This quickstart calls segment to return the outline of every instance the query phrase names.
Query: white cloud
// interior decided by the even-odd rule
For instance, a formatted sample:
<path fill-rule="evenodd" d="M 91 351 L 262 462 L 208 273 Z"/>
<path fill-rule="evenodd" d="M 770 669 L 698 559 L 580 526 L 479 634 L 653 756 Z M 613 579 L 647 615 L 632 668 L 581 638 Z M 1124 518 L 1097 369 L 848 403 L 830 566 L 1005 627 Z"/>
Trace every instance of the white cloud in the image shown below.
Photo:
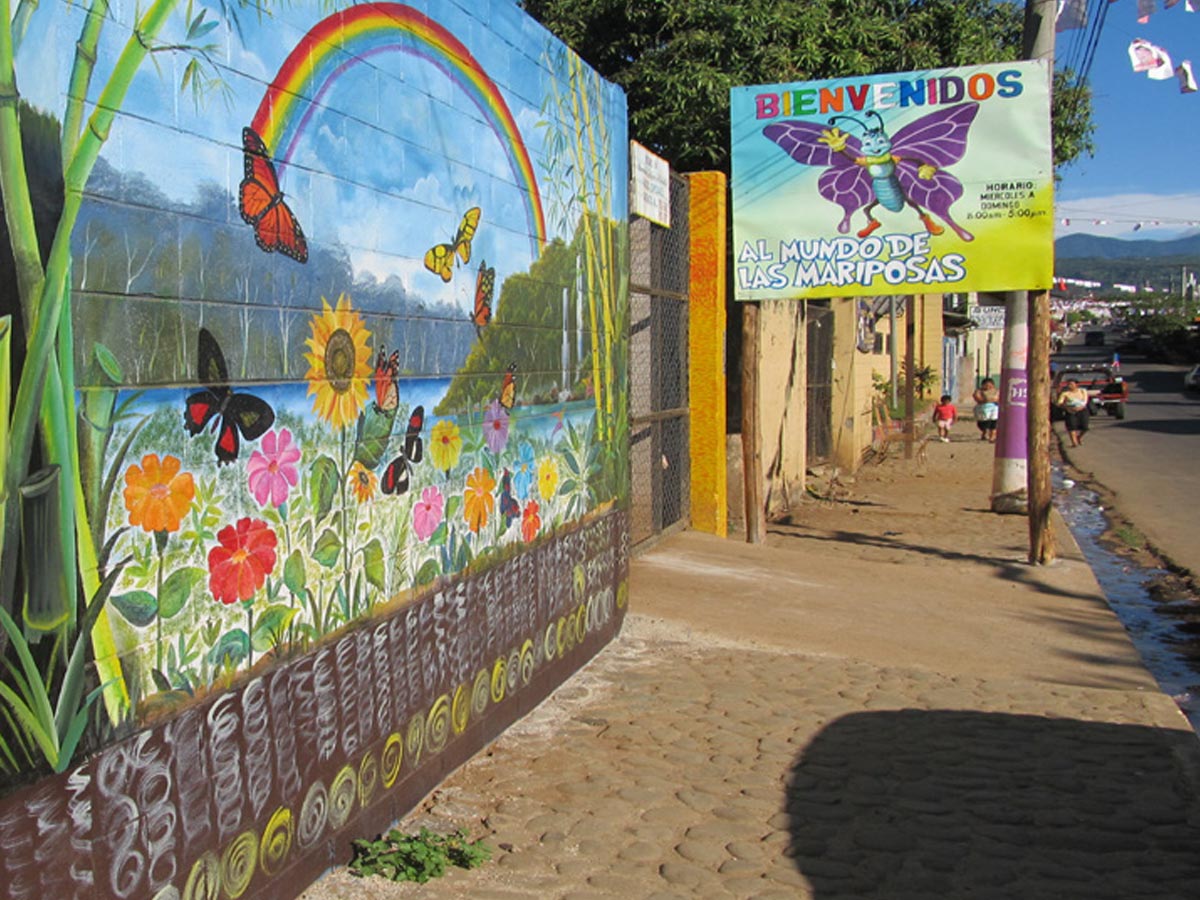
<path fill-rule="evenodd" d="M 1056 202 L 1056 235 L 1060 237 L 1068 234 L 1084 233 L 1115 237 L 1130 237 L 1168 239 L 1196 229 L 1200 224 L 1200 193 L 1160 194 L 1127 193 L 1071 200 L 1061 199 Z"/>

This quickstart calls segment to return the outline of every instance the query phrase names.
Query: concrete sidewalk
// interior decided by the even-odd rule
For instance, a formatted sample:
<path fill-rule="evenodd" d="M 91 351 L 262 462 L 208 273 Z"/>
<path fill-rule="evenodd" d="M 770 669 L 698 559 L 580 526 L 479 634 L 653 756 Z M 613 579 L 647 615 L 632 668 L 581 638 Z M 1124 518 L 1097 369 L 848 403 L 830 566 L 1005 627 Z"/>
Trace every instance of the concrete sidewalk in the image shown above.
<path fill-rule="evenodd" d="M 928 446 L 926 462 L 865 469 L 839 502 L 810 501 L 759 548 L 690 532 L 673 536 L 634 562 L 630 614 L 621 637 L 543 705 L 448 780 L 402 827 L 464 827 L 499 848 L 493 863 L 422 886 L 359 881 L 339 869 L 304 897 L 549 897 L 1012 898 L 1192 898 L 1200 884 L 1200 741 L 1144 668 L 1065 529 L 1062 562 L 1040 570 L 1025 565 L 1026 521 L 986 512 L 992 447 L 967 440 Z"/>

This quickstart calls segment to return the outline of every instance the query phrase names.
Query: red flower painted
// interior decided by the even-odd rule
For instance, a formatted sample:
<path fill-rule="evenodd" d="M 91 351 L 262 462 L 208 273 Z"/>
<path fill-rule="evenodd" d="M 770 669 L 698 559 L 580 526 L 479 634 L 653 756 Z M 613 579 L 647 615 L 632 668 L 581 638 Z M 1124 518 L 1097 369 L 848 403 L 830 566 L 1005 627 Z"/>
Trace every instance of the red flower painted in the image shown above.
<path fill-rule="evenodd" d="M 247 517 L 222 529 L 217 536 L 219 544 L 210 550 L 208 557 L 210 591 L 216 600 L 228 604 L 250 599 L 264 583 L 267 575 L 273 571 L 276 561 L 277 537 L 264 521 Z"/>
<path fill-rule="evenodd" d="M 539 514 L 540 509 L 539 504 L 535 501 L 531 500 L 526 505 L 523 512 L 522 525 L 522 535 L 525 542 L 532 542 L 537 535 L 542 523 Z"/>

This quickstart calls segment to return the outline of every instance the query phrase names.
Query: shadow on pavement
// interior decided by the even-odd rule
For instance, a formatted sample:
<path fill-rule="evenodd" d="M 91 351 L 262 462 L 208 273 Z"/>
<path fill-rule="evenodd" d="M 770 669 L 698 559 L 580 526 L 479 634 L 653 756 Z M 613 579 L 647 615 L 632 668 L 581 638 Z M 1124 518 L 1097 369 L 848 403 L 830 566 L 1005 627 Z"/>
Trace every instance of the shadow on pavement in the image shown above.
<path fill-rule="evenodd" d="M 1183 388 L 1183 372 L 1170 370 L 1144 370 L 1130 373 L 1125 377 L 1132 387 L 1144 393 L 1180 393 Z"/>
<path fill-rule="evenodd" d="M 1124 430 L 1129 430 L 1158 433 L 1172 435 L 1193 435 L 1200 434 L 1200 417 L 1184 419 L 1168 419 L 1133 421 L 1127 420 L 1113 426 Z"/>
<path fill-rule="evenodd" d="M 930 898 L 1162 898 L 1194 897 L 1200 881 L 1200 746 L 1191 732 L 1022 715 L 974 712 L 901 710 L 850 714 L 827 725 L 799 756 L 787 779 L 786 808 L 790 818 L 789 856 L 811 886 L 814 900 Z"/>

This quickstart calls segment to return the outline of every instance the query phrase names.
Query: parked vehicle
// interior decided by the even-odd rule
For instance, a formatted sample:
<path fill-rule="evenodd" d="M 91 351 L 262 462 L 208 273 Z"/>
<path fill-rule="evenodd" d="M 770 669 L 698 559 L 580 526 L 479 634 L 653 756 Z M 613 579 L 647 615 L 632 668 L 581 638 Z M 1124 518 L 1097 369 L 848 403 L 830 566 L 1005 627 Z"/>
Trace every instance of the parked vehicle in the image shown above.
<path fill-rule="evenodd" d="M 1089 393 L 1088 411 L 1094 415 L 1101 411 L 1120 420 L 1125 418 L 1128 395 L 1128 384 L 1113 366 L 1105 364 L 1068 364 L 1056 368 L 1052 381 L 1051 420 L 1063 419 L 1063 411 L 1052 403 L 1058 397 L 1066 380 L 1073 379 Z"/>

